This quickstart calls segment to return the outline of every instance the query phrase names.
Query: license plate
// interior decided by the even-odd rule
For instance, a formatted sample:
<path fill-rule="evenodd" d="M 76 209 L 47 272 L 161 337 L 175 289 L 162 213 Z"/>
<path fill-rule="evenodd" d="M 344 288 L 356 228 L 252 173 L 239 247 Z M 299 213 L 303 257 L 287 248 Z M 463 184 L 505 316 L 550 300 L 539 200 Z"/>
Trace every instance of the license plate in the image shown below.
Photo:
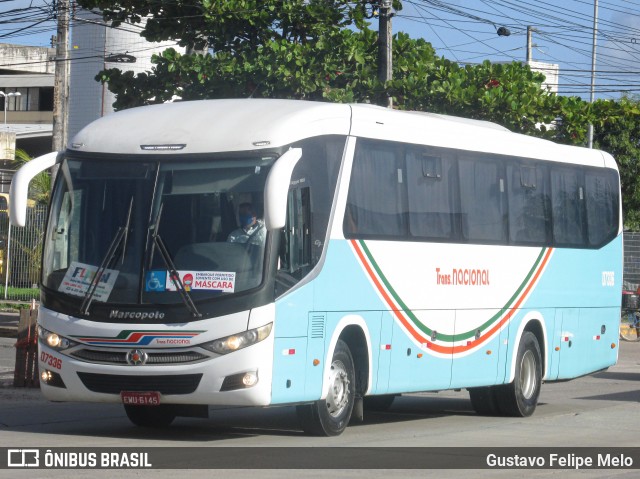
<path fill-rule="evenodd" d="M 127 405 L 146 406 L 155 406 L 160 405 L 160 393 L 156 391 L 146 391 L 142 392 L 138 391 L 122 391 L 120 394 L 123 404 Z"/>

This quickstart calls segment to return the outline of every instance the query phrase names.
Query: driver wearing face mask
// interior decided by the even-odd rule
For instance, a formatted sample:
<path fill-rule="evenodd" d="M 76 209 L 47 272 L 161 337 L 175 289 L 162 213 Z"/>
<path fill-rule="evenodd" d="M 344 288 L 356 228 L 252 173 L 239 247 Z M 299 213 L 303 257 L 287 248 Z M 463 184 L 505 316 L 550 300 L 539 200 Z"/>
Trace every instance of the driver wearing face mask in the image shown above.
<path fill-rule="evenodd" d="M 239 243 L 248 243 L 254 245 L 259 245 L 264 244 L 266 233 L 263 220 L 258 219 L 254 209 L 251 203 L 240 203 L 238 215 L 240 227 L 230 233 L 227 239 L 228 242 Z"/>

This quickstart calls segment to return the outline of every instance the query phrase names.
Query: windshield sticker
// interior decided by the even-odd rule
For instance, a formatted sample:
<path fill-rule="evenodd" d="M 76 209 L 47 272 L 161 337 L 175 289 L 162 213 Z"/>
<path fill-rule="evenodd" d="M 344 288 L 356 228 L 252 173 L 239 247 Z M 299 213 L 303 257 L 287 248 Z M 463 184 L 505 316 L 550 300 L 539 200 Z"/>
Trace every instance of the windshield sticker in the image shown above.
<path fill-rule="evenodd" d="M 99 268 L 97 266 L 76 262 L 72 262 L 67 270 L 58 290 L 64 293 L 77 296 L 85 296 Z M 113 289 L 119 270 L 104 269 L 99 279 L 93 298 L 94 300 L 105 302 L 109 297 Z"/>
<path fill-rule="evenodd" d="M 167 275 L 167 271 L 154 270 L 156 271 L 148 271 L 146 274 L 145 288 L 146 292 L 162 292 L 166 290 Z"/>
<path fill-rule="evenodd" d="M 194 271 L 178 271 L 184 287 L 186 291 L 199 290 L 221 291 L 227 293 L 233 293 L 235 288 L 236 272 L 230 272 Z M 167 291 L 177 291 L 176 287 L 171 280 L 167 272 L 165 286 Z"/>

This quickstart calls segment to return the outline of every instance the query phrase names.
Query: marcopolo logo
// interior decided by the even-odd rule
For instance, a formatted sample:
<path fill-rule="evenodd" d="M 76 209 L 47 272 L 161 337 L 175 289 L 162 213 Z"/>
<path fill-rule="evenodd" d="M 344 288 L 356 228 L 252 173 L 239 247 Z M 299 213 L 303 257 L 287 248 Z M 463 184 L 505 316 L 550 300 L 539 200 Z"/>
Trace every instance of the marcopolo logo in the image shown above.
<path fill-rule="evenodd" d="M 111 310 L 108 319 L 124 319 L 147 320 L 162 319 L 165 317 L 165 313 L 160 311 L 123 311 L 115 309 Z"/>

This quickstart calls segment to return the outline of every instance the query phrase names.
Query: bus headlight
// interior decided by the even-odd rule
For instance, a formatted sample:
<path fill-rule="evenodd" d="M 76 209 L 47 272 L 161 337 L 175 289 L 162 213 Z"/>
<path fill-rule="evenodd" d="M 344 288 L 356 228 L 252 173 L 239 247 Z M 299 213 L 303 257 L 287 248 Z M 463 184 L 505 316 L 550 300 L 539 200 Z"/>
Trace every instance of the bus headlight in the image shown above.
<path fill-rule="evenodd" d="M 43 343 L 52 349 L 57 351 L 61 351 L 69 348 L 78 344 L 75 342 L 48 330 L 38 325 L 38 339 Z"/>
<path fill-rule="evenodd" d="M 271 332 L 273 323 L 269 323 L 269 324 L 250 330 L 215 340 L 201 345 L 204 348 L 215 353 L 223 355 L 239 350 L 257 343 L 267 338 Z"/>

